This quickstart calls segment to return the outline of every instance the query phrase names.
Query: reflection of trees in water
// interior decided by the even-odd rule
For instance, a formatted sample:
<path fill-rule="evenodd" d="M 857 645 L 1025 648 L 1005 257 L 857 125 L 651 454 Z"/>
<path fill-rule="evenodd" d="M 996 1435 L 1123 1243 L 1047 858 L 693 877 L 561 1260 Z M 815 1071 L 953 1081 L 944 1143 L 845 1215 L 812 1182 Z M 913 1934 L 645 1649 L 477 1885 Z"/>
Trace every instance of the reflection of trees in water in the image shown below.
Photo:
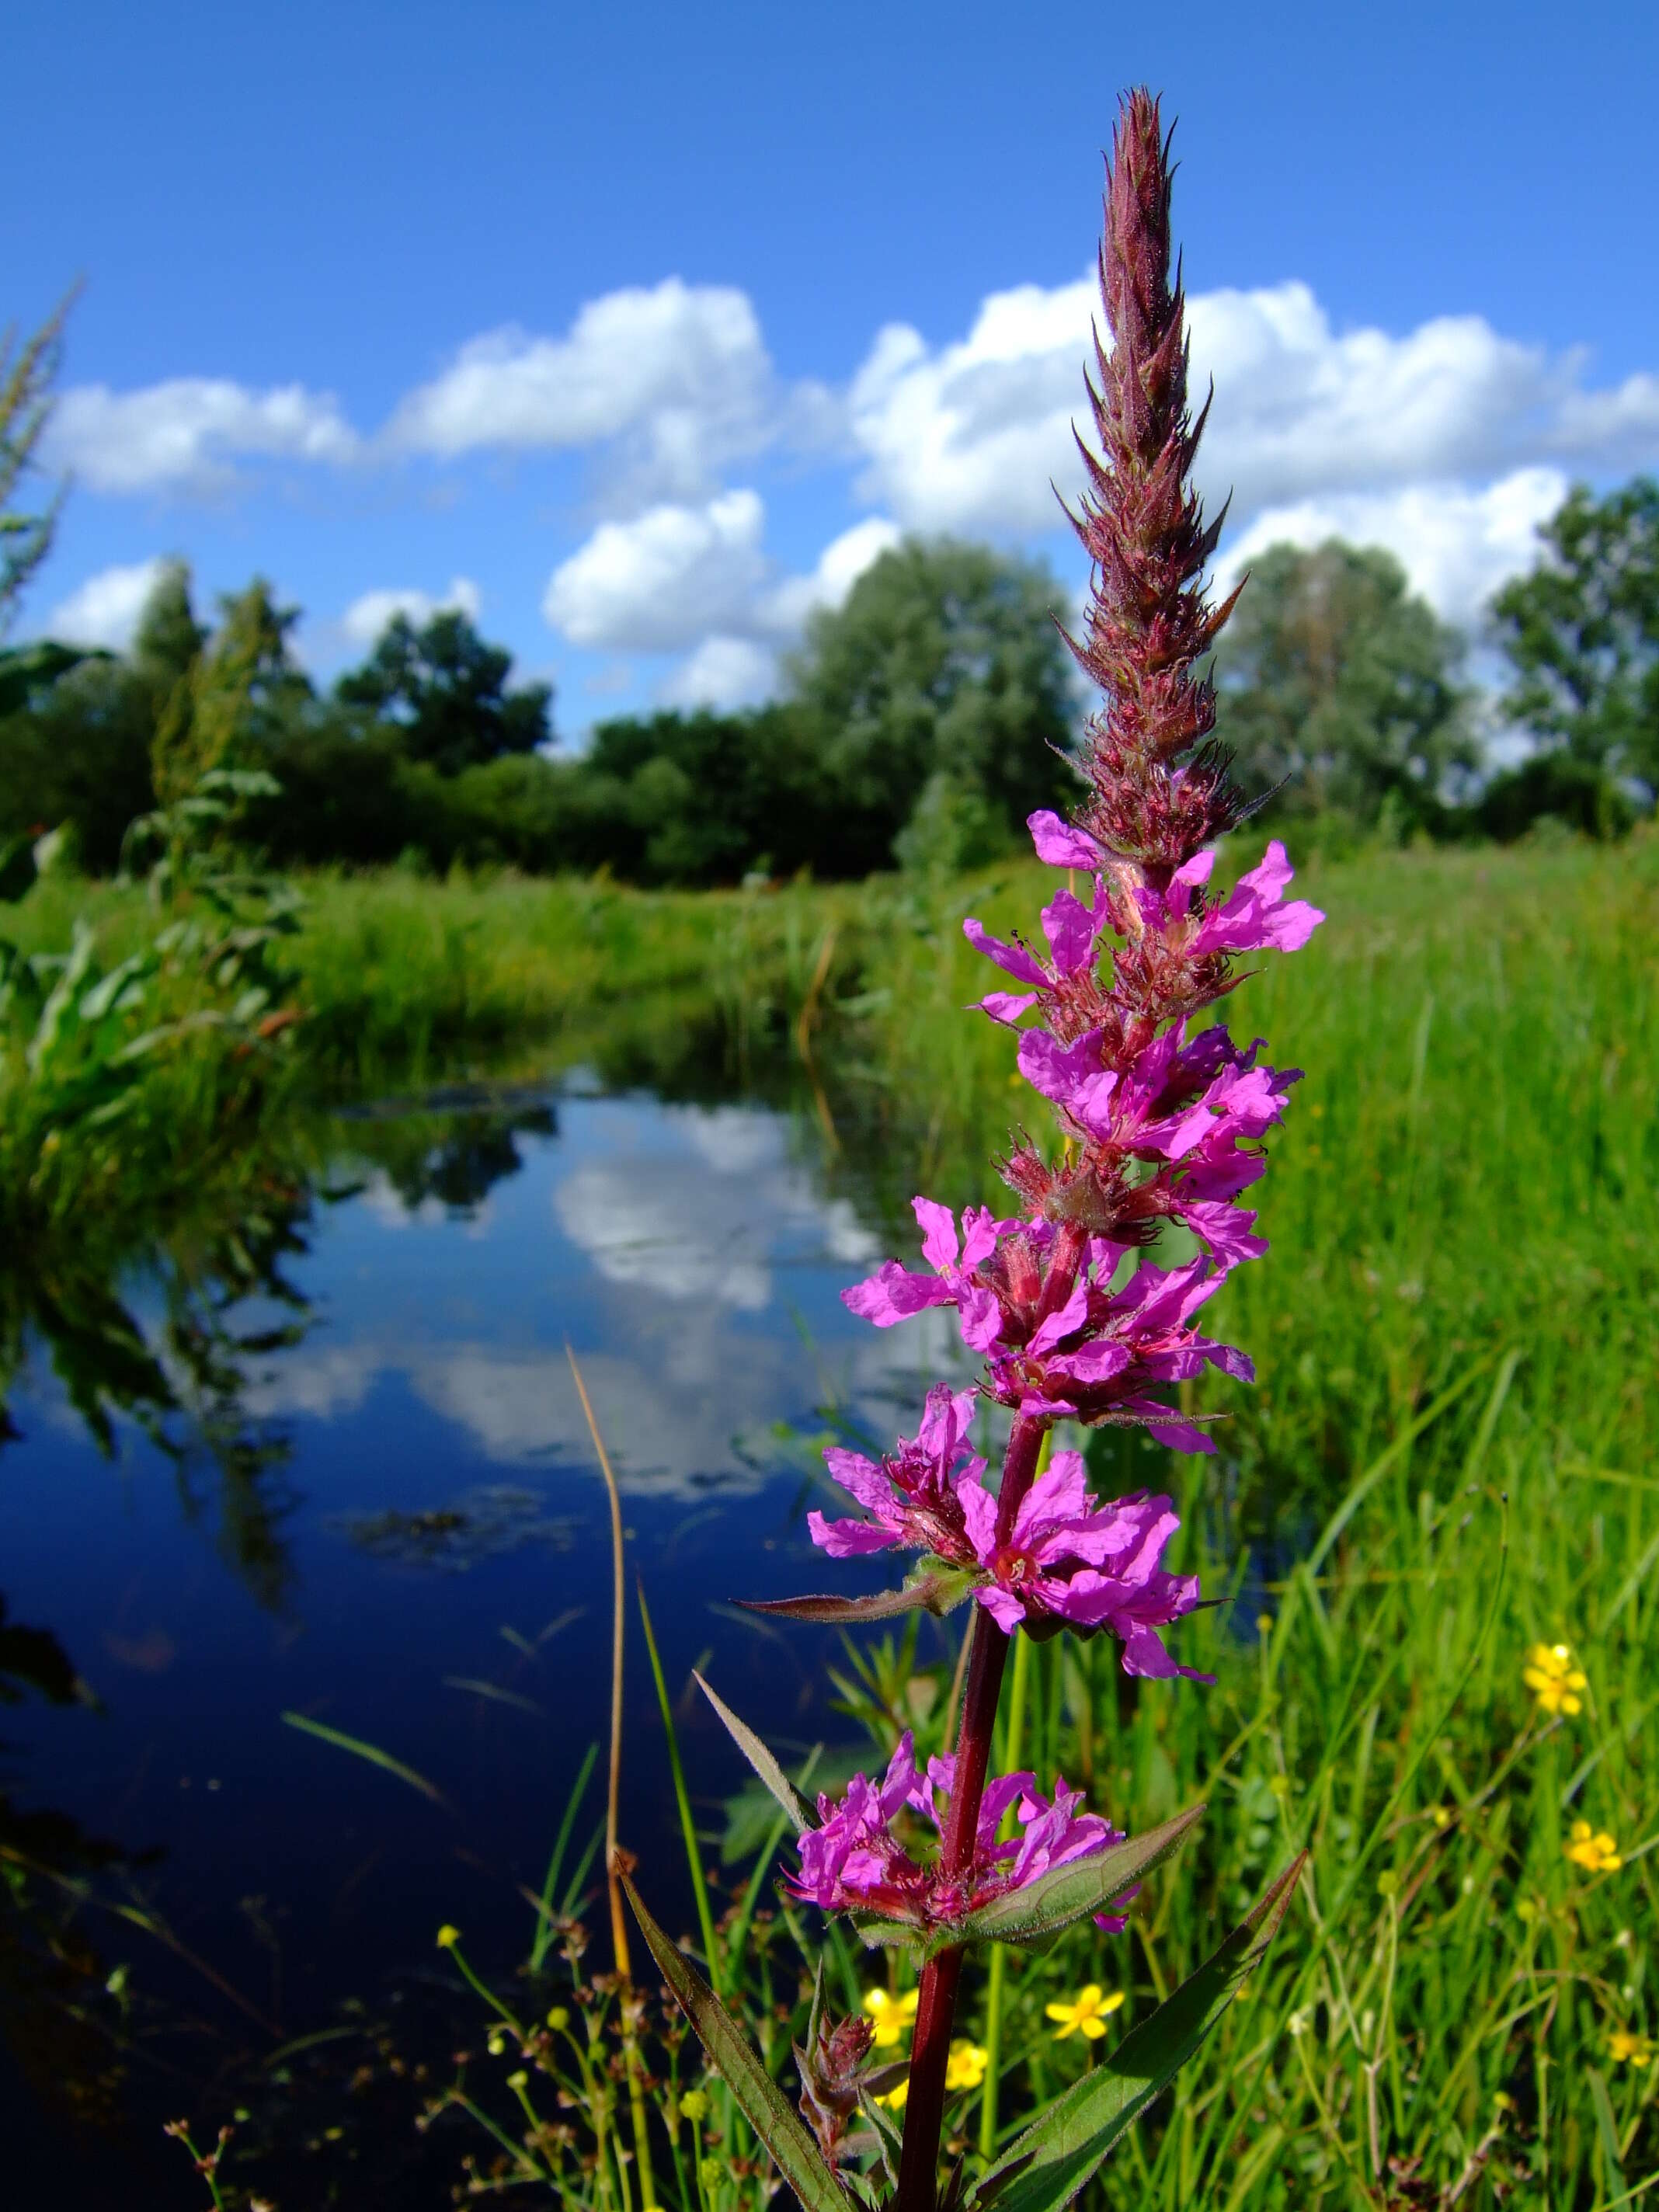
<path fill-rule="evenodd" d="M 118 1995 L 109 1988 L 110 1968 L 79 1924 L 81 1895 L 86 1878 L 125 1862 L 118 1845 L 87 1834 L 68 1814 L 15 1804 L 8 1790 L 0 1788 L 0 2035 L 33 2094 L 84 2124 L 106 2124 L 113 2116 L 125 2073 Z M 54 1707 L 83 1706 L 94 1701 L 57 1638 L 47 1630 L 8 1621 L 5 1598 L 0 1594 L 0 1705 L 17 1705 L 32 1693 Z M 10 1765 L 14 1748 L 0 1739 L 0 1756 Z"/>
<path fill-rule="evenodd" d="M 306 1299 L 283 1273 L 283 1261 L 308 1249 L 302 1231 L 312 1202 L 304 1183 L 269 1182 L 250 1196 L 240 1177 L 237 1205 L 217 1216 L 207 1212 L 164 1236 L 135 1237 L 115 1249 L 76 1251 L 65 1238 L 0 1267 L 0 1376 L 9 1382 L 35 1341 L 43 1346 L 69 1401 L 104 1455 L 116 1456 L 118 1419 L 131 1420 L 174 1466 L 180 1498 L 191 1518 L 216 1505 L 219 1549 L 264 1605 L 281 1606 L 292 1579 L 282 1527 L 295 1500 L 282 1478 L 290 1444 L 278 1424 L 251 1415 L 243 1402 L 250 1361 L 297 1341 L 308 1322 Z M 274 1304 L 284 1317 L 274 1327 L 246 1328 L 238 1310 L 254 1298 Z M 143 1310 L 159 1292 L 160 1318 L 147 1321 Z M 9 1441 L 22 1441 L 9 1422 Z"/>
<path fill-rule="evenodd" d="M 353 1144 L 381 1173 L 406 1208 L 413 1212 L 430 1198 L 456 1214 L 471 1212 L 484 1201 L 494 1185 L 521 1171 L 524 1163 L 518 1139 L 526 1134 L 551 1139 L 558 1136 L 557 1109 L 539 1087 L 533 1093 L 514 1097 L 467 1085 L 429 1093 L 415 1104 L 393 1100 L 351 1109 L 345 1117 L 353 1127 Z"/>
<path fill-rule="evenodd" d="M 122 1233 L 94 1248 L 77 1244 L 72 1223 L 40 1249 L 0 1260 L 0 1446 L 24 1441 L 4 1408 L 3 1394 L 33 1346 L 43 1347 L 71 1406 L 102 1454 L 116 1457 L 119 1420 L 132 1422 L 173 1464 L 181 1503 L 191 1520 L 215 1517 L 218 1551 L 263 1606 L 280 1611 L 293 1595 L 293 1567 L 284 1527 L 300 1500 L 288 1477 L 293 1437 L 282 1418 L 250 1412 L 247 1397 L 264 1364 L 301 1341 L 311 1322 L 308 1300 L 289 1275 L 289 1262 L 307 1254 L 314 1210 L 354 1194 L 328 1182 L 326 1126 L 301 1123 L 246 1156 L 220 1189 L 206 1191 L 184 1221 L 146 1222 L 141 1203 L 130 1209 Z M 447 1112 L 401 1109 L 354 1116 L 352 1152 L 381 1170 L 410 1210 L 431 1198 L 456 1211 L 472 1211 L 496 1182 L 521 1169 L 520 1137 L 557 1135 L 556 1109 L 542 1094 Z"/>

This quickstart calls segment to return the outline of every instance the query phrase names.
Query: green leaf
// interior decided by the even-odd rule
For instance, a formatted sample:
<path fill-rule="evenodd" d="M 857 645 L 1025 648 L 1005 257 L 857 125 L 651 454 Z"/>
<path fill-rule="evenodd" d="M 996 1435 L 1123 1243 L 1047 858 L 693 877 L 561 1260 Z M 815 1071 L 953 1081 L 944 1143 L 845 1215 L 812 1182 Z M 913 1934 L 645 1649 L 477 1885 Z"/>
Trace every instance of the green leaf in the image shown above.
<path fill-rule="evenodd" d="M 1054 2101 L 969 2191 L 963 2212 L 979 2212 L 994 2203 L 997 2212 L 1062 2212 L 1092 2178 L 1130 2124 L 1158 2097 L 1206 2038 L 1276 1932 L 1306 1862 L 1305 1851 L 1274 1884 L 1218 1952 L 1162 2006 L 1124 2039 L 1109 2057 Z"/>
<path fill-rule="evenodd" d="M 693 1677 L 750 1765 L 792 1822 L 798 1835 L 811 1824 L 811 1813 L 769 1748 L 721 1700 L 701 1674 L 693 1668 Z"/>
<path fill-rule="evenodd" d="M 1128 1838 L 1103 1852 L 1059 1868 L 1024 1887 L 1005 1893 L 966 1916 L 957 1925 L 957 1941 L 996 1942 L 1011 1945 L 1039 1945 L 1084 1915 L 1102 1910 L 1180 1848 L 1206 1810 L 1201 1803 L 1166 1823 Z"/>
<path fill-rule="evenodd" d="M 848 2212 L 849 2200 L 785 2093 L 775 2081 L 735 2021 L 646 1909 L 626 1873 L 619 1877 L 652 1955 L 710 2058 L 805 2212 Z"/>
<path fill-rule="evenodd" d="M 889 1619 L 915 1610 L 926 1610 L 941 1618 L 965 1601 L 988 1578 L 981 1573 L 939 1564 L 910 1577 L 900 1589 L 856 1600 L 832 1595 L 811 1595 L 772 1601 L 737 1601 L 748 1611 L 812 1622 L 845 1625 Z"/>
<path fill-rule="evenodd" d="M 1102 1910 L 1179 1848 L 1206 1810 L 1202 1804 L 1098 1856 L 1060 1868 L 1017 1891 L 1012 1891 L 957 1920 L 927 1933 L 915 1924 L 869 1913 L 854 1912 L 849 1917 L 866 1948 L 902 1948 L 911 1952 L 919 1965 L 945 1951 L 970 1942 L 996 1942 L 1033 1948 L 1045 1946 L 1064 1928 L 1088 1913 Z"/>

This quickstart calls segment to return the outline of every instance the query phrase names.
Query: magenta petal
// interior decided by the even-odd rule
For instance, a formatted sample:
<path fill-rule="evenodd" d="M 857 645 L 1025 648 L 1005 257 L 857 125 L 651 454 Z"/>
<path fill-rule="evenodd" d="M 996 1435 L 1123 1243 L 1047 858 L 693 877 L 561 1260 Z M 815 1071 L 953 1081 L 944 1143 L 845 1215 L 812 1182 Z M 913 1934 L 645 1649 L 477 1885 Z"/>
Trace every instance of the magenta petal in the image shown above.
<path fill-rule="evenodd" d="M 959 1300 L 959 1319 L 962 1339 L 969 1348 L 984 1353 L 991 1351 L 1000 1339 L 1002 1325 L 1001 1312 L 995 1294 L 988 1287 L 977 1287 L 968 1291 Z"/>
<path fill-rule="evenodd" d="M 1061 890 L 1042 912 L 1042 921 L 1058 974 L 1068 975 L 1087 964 L 1091 957 L 1101 924 L 1101 919 L 1068 891 Z"/>
<path fill-rule="evenodd" d="M 970 1270 L 978 1267 L 994 1253 L 999 1237 L 1011 1224 L 998 1221 L 988 1207 L 970 1207 L 965 1210 L 963 1218 L 963 1239 L 961 1264 L 963 1268 Z"/>
<path fill-rule="evenodd" d="M 1079 1087 L 1101 1073 L 1099 1057 L 1100 1030 L 1091 1030 L 1066 1048 L 1045 1030 L 1033 1028 L 1022 1033 L 1018 1054 L 1018 1067 L 1027 1081 L 1045 1096 L 1066 1105 Z"/>
<path fill-rule="evenodd" d="M 1088 1285 L 1080 1278 L 1075 1284 L 1064 1306 L 1044 1320 L 1033 1334 L 1027 1346 L 1028 1352 L 1034 1357 L 1040 1356 L 1059 1344 L 1062 1339 L 1081 1328 L 1086 1321 L 1088 1307 Z"/>
<path fill-rule="evenodd" d="M 993 1019 L 1010 1027 L 1013 1026 L 1021 1016 L 1039 1000 L 1040 994 L 1033 992 L 1028 994 L 990 993 L 975 1004 L 977 1009 L 984 1012 Z"/>
<path fill-rule="evenodd" d="M 892 1547 L 899 1540 L 896 1532 L 850 1518 L 831 1522 L 816 1510 L 808 1512 L 807 1522 L 811 1539 L 832 1558 L 852 1558 Z"/>
<path fill-rule="evenodd" d="M 953 1302 L 949 1284 L 913 1273 L 890 1260 L 872 1278 L 840 1293 L 846 1309 L 880 1327 L 889 1327 L 931 1307 Z"/>
<path fill-rule="evenodd" d="M 1038 859 L 1054 867 L 1094 870 L 1100 865 L 1101 853 L 1094 840 L 1047 809 L 1030 814 L 1026 821 Z"/>
<path fill-rule="evenodd" d="M 941 1272 L 956 1265 L 959 1249 L 956 1217 L 948 1207 L 919 1195 L 913 1200 L 913 1210 L 923 1233 L 923 1255 L 932 1267 Z"/>
<path fill-rule="evenodd" d="M 1046 986 L 1050 980 L 1030 952 L 991 936 L 976 919 L 969 917 L 963 920 L 963 933 L 975 949 L 1020 981 L 1039 987 Z"/>
<path fill-rule="evenodd" d="M 1024 1608 L 1012 1592 L 1000 1585 L 992 1583 L 981 1588 L 975 1594 L 977 1602 L 988 1611 L 1005 1634 L 1012 1634 L 1024 1618 Z"/>

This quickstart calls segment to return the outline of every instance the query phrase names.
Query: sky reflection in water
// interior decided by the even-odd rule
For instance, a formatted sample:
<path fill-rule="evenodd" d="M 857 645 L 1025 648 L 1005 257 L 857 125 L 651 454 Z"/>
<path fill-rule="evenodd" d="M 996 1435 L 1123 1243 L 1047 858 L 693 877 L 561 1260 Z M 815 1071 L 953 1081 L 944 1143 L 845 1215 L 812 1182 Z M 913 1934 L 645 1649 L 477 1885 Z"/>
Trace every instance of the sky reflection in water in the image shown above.
<path fill-rule="evenodd" d="M 117 1419 L 115 1464 L 102 1457 L 38 1345 L 8 1398 L 20 1437 L 0 1454 L 0 1581 L 11 1620 L 51 1630 L 98 1698 L 98 1709 L 21 1704 L 4 1714 L 14 1805 L 52 1808 L 130 1850 L 160 1854 L 137 1880 L 179 1934 L 276 2027 L 301 2033 L 343 1997 L 428 1961 L 438 1923 L 455 1920 L 484 1962 L 523 1955 L 527 1908 L 580 1758 L 604 1732 L 611 1591 L 605 1498 L 563 1351 L 574 1346 L 622 1484 L 630 1572 L 645 1584 L 672 1689 L 700 1662 L 737 1707 L 785 1746 L 846 1730 L 821 1702 L 826 1634 L 743 1620 L 724 1600 L 825 1586 L 804 1527 L 813 1437 L 831 1400 L 890 1436 L 939 1370 L 937 1316 L 889 1336 L 852 1321 L 836 1295 L 879 1256 L 878 1240 L 847 1199 L 824 1196 L 799 1125 L 764 1109 L 586 1095 L 572 1087 L 507 1116 L 441 1124 L 430 1152 L 388 1169 L 368 1123 L 343 1119 L 329 1186 L 283 1271 L 305 1306 L 247 1298 L 228 1317 L 244 1337 L 304 1321 L 296 1342 L 244 1357 L 235 1403 L 271 1520 L 259 1572 L 238 1572 L 230 1493 L 176 1416 L 161 1426 L 186 1451 L 180 1468 L 131 1417 Z M 631 1633 L 623 1831 L 665 1906 L 685 1913 L 685 1885 L 659 1724 L 636 1631 Z M 684 1703 L 687 1761 L 711 1827 L 739 1771 L 719 1730 Z M 441 1790 L 447 1807 L 281 1723 L 291 1709 L 385 1747 Z M 160 1344 L 161 1295 L 143 1278 L 124 1286 L 129 1308 Z M 124 1940 L 137 1975 L 169 1969 Z M 880 1564 L 843 1584 L 877 1587 Z"/>

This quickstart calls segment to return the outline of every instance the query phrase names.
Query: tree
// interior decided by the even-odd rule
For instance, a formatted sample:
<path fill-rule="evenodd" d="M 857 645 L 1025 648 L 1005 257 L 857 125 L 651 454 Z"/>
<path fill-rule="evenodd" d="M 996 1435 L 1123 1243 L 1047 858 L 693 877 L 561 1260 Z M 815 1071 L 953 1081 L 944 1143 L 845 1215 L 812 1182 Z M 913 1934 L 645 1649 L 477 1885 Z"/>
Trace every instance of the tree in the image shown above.
<path fill-rule="evenodd" d="M 550 740 L 551 686 L 542 683 L 507 690 L 513 659 L 507 651 L 485 644 L 464 613 L 447 609 L 436 613 L 419 629 L 402 613 L 392 617 L 365 665 L 338 679 L 336 696 L 343 702 L 368 709 L 378 719 L 397 726 L 407 757 L 428 763 L 447 776 L 507 755 L 531 752 Z"/>
<path fill-rule="evenodd" d="M 1070 661 L 1052 617 L 1061 593 L 1044 567 L 960 541 L 909 539 L 884 554 L 858 579 L 842 607 L 815 615 L 792 671 L 798 702 L 816 720 L 824 771 L 842 811 L 849 870 L 882 866 L 931 778 L 984 800 L 1013 842 L 1030 811 L 1062 803 L 1075 784 L 1066 759 L 1073 716 Z"/>
<path fill-rule="evenodd" d="M 1530 574 L 1504 586 L 1492 603 L 1497 635 L 1518 677 L 1502 703 L 1509 721 L 1608 776 L 1633 775 L 1659 791 L 1659 481 L 1643 476 L 1597 501 L 1586 485 L 1576 485 L 1558 513 L 1540 528 L 1541 557 Z"/>
<path fill-rule="evenodd" d="M 1234 754 L 1236 779 L 1247 794 L 1287 815 L 1337 811 L 1368 826 L 1389 811 L 1402 825 L 1436 819 L 1449 770 L 1475 766 L 1478 756 L 1468 724 L 1467 696 L 1453 678 L 1462 643 L 1408 587 L 1404 570 L 1387 551 L 1331 540 L 1313 550 L 1275 544 L 1255 564 L 1216 654 L 1215 676 L 1221 702 L 1216 733 Z"/>

